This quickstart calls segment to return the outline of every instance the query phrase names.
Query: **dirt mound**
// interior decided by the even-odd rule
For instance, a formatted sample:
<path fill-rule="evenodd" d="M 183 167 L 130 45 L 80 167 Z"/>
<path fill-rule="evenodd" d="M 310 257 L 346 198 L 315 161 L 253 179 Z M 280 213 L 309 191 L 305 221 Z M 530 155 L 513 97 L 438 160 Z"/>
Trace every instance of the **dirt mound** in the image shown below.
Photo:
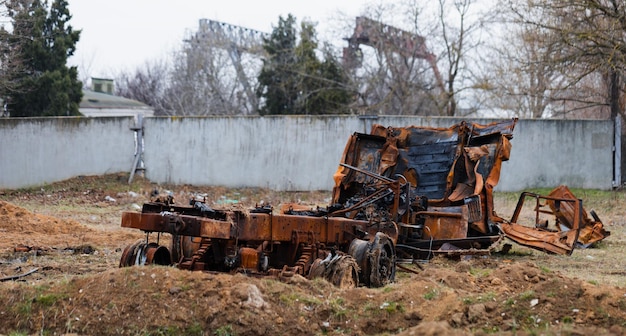
<path fill-rule="evenodd" d="M 143 235 L 137 232 L 119 230 L 112 232 L 105 228 L 101 229 L 91 228 L 71 219 L 61 219 L 54 217 L 30 212 L 26 209 L 4 201 L 0 201 L 0 248 L 0 253 L 11 251 L 17 248 L 28 251 L 45 251 L 49 252 L 54 250 L 77 249 L 84 250 L 85 245 L 94 245 L 94 247 L 104 247 L 121 248 L 129 241 L 135 240 Z"/>
<path fill-rule="evenodd" d="M 4 322 L 0 323 L 0 333 L 16 330 L 70 332 L 82 334 L 135 334 L 139 333 L 204 334 L 208 331 L 240 335 L 275 334 L 342 334 L 359 335 L 383 333 L 409 335 L 474 334 L 478 332 L 514 334 L 526 330 L 542 330 L 546 332 L 585 333 L 590 330 L 599 335 L 620 334 L 624 332 L 626 301 L 623 289 L 597 286 L 551 273 L 546 273 L 531 263 L 503 263 L 487 269 L 475 267 L 470 261 L 468 272 L 460 271 L 434 263 L 418 274 L 400 273 L 398 281 L 383 288 L 340 289 L 322 280 L 309 281 L 297 276 L 283 281 L 268 278 L 258 279 L 239 274 L 213 274 L 183 271 L 169 267 L 136 267 L 106 270 L 98 274 L 75 277 L 63 283 L 57 283 L 41 288 L 16 283 L 0 288 L 0 294 L 10 304 L 0 309 Z M 40 316 L 58 316 L 46 320 Z"/>
<path fill-rule="evenodd" d="M 35 214 L 25 209 L 0 200 L 0 234 L 4 239 L 0 240 L 0 250 L 10 249 L 22 245 L 31 248 L 47 249 L 53 246 L 61 246 L 66 247 L 71 245 L 80 244 L 84 241 L 85 236 L 93 233 L 94 231 L 73 220 L 63 220 L 53 217 L 39 214 Z"/>
<path fill-rule="evenodd" d="M 65 234 L 83 231 L 87 232 L 91 230 L 84 227 L 79 223 L 73 220 L 61 220 L 57 218 L 45 215 L 35 214 L 23 208 L 4 201 L 0 201 L 0 229 L 4 232 L 18 232 L 24 234 L 29 234 L 33 233 L 50 235 Z"/>

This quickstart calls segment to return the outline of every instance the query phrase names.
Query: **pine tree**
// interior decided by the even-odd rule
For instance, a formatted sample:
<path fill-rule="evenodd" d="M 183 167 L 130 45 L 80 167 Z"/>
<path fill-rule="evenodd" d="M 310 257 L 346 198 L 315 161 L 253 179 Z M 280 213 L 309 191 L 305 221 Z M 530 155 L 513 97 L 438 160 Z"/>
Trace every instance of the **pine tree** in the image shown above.
<path fill-rule="evenodd" d="M 351 100 L 351 94 L 346 88 L 348 79 L 340 65 L 328 50 L 324 54 L 324 61 L 320 60 L 317 55 L 318 44 L 314 24 L 307 22 L 302 22 L 298 44 L 296 40 L 295 18 L 290 14 L 285 20 L 280 16 L 278 26 L 274 28 L 270 38 L 265 40 L 264 47 L 269 57 L 264 60 L 264 65 L 258 78 L 259 84 L 257 95 L 262 99 L 263 104 L 259 114 L 314 114 L 345 113 Z"/>
<path fill-rule="evenodd" d="M 274 28 L 270 38 L 264 41 L 264 48 L 269 56 L 264 62 L 263 67 L 258 77 L 259 84 L 259 88 L 257 92 L 258 97 L 265 99 L 264 106 L 260 109 L 260 114 L 289 114 L 293 112 L 297 95 L 297 88 L 292 73 L 295 69 L 296 65 L 295 49 L 296 43 L 295 19 L 290 13 L 286 19 L 279 17 L 279 22 L 278 26 Z"/>
<path fill-rule="evenodd" d="M 12 39 L 22 41 L 18 56 L 24 66 L 24 71 L 18 79 L 19 83 L 17 91 L 7 93 L 6 98 L 10 116 L 59 116 L 80 115 L 78 107 L 82 97 L 82 84 L 78 79 L 78 72 L 76 67 L 68 68 L 66 64 L 68 57 L 73 54 L 80 35 L 80 31 L 75 31 L 68 23 L 71 18 L 67 0 L 54 0 L 48 12 L 47 5 L 39 0 L 26 1 L 22 0 L 10 0 L 7 5 L 9 9 L 9 15 L 13 21 Z"/>

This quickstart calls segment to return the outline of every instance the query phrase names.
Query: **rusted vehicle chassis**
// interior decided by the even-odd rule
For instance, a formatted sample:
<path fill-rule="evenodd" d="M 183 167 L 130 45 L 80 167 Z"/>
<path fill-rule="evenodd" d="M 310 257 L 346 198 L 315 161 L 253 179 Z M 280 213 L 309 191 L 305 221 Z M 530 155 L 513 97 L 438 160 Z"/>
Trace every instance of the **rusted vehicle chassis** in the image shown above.
<path fill-rule="evenodd" d="M 374 125 L 370 134 L 354 133 L 349 139 L 334 177 L 335 184 L 330 204 L 325 208 L 286 204 L 277 212 L 269 206 L 250 209 L 212 209 L 202 200 L 193 199 L 187 206 L 175 205 L 170 197 L 144 204 L 142 211 L 123 213 L 122 226 L 142 230 L 148 233 L 168 233 L 172 236 L 169 248 L 147 240 L 138 242 L 126 248 L 119 266 L 151 263 L 174 264 L 183 269 L 213 271 L 239 271 L 255 275 L 322 277 L 339 286 L 381 286 L 394 279 L 396 260 L 428 259 L 435 255 L 487 254 L 494 250 L 505 237 L 523 245 L 550 253 L 569 254 L 578 246 L 588 246 L 608 236 L 598 216 L 592 210 L 590 219 L 580 200 L 565 186 L 558 187 L 545 196 L 525 192 L 521 196 L 512 218 L 507 220 L 497 214 L 493 205 L 493 189 L 498 183 L 503 162 L 509 159 L 512 135 L 517 119 L 485 124 L 462 122 L 445 129 L 413 126 L 397 128 Z"/>
<path fill-rule="evenodd" d="M 157 243 L 139 242 L 126 248 L 123 254 L 120 265 L 127 266 L 138 264 L 168 264 L 176 263 L 181 269 L 219 271 L 241 271 L 254 275 L 271 275 L 286 277 L 296 274 L 309 277 L 323 277 L 341 287 L 353 287 L 359 284 L 378 287 L 394 279 L 395 269 L 395 241 L 390 237 L 397 237 L 397 226 L 393 223 L 381 223 L 373 225 L 369 222 L 338 217 L 273 214 L 271 207 L 261 207 L 250 210 L 214 210 L 197 201 L 194 207 L 176 206 L 160 202 L 145 203 L 142 212 L 124 212 L 122 219 L 122 227 L 141 229 L 147 232 L 163 232 L 171 234 L 173 238 L 169 250 Z"/>

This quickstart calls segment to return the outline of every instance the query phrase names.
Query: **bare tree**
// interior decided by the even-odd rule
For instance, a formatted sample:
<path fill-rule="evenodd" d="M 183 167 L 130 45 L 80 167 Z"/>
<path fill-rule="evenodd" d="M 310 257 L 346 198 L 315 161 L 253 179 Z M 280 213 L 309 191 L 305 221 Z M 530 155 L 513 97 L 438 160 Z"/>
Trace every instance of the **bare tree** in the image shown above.
<path fill-rule="evenodd" d="M 263 52 L 262 45 L 262 39 L 264 33 L 250 29 L 221 22 L 201 18 L 198 30 L 188 36 L 179 50 L 174 53 L 168 86 L 165 92 L 169 106 L 168 114 L 185 115 L 197 115 L 252 114 L 257 112 L 258 102 L 255 93 L 257 84 L 256 77 L 262 63 L 258 55 Z"/>
<path fill-rule="evenodd" d="M 353 34 L 348 40 L 351 44 L 344 53 L 348 55 L 348 65 L 362 65 L 353 72 L 354 83 L 361 95 L 359 101 L 370 111 L 391 114 L 441 115 L 449 116 L 470 114 L 477 108 L 473 92 L 479 79 L 473 70 L 477 59 L 475 55 L 482 43 L 480 35 L 486 13 L 479 11 L 475 0 L 461 0 L 452 2 L 441 0 L 434 4 L 409 0 L 399 4 L 387 3 L 371 7 L 364 13 L 365 18 L 357 18 L 357 24 Z M 392 18 L 400 27 L 390 26 L 383 22 Z M 353 44 L 372 46 L 371 50 L 367 48 L 354 49 Z M 462 110 L 458 108 L 459 102 L 464 106 Z M 361 57 L 354 57 L 355 50 Z"/>
<path fill-rule="evenodd" d="M 166 93 L 170 84 L 168 79 L 170 70 L 166 61 L 156 61 L 152 62 L 148 61 L 142 66 L 134 70 L 134 72 L 121 72 L 117 75 L 115 80 L 116 84 L 115 90 L 117 95 L 142 102 L 153 107 L 154 111 L 156 115 L 167 115 L 171 109 Z"/>
<path fill-rule="evenodd" d="M 572 110 L 588 110 L 594 108 L 600 113 L 608 107 L 611 118 L 615 118 L 618 114 L 623 113 L 624 73 L 626 69 L 626 47 L 623 42 L 626 38 L 626 3 L 619 0 L 568 0 L 546 1 L 531 0 L 527 2 L 510 1 L 509 5 L 517 23 L 547 32 L 550 38 L 543 41 L 544 45 L 542 50 L 559 50 L 558 53 L 547 54 L 542 62 L 561 69 L 562 82 L 554 90 L 559 91 L 551 95 L 555 101 L 551 104 L 555 114 L 562 114 Z M 605 93 L 600 93 L 596 90 L 588 90 L 590 82 L 595 87 L 605 88 Z"/>
<path fill-rule="evenodd" d="M 437 22 L 433 23 L 430 31 L 433 36 L 432 40 L 433 50 L 439 55 L 438 62 L 442 70 L 445 83 L 445 87 L 440 99 L 437 99 L 440 114 L 449 116 L 473 114 L 480 108 L 480 102 L 476 92 L 481 86 L 481 77 L 478 71 L 482 66 L 480 54 L 484 46 L 483 34 L 489 34 L 485 31 L 486 23 L 490 21 L 493 13 L 489 7 L 485 7 L 485 3 L 477 0 L 457 0 L 453 1 L 439 0 L 436 11 Z M 459 106 L 464 106 L 463 110 L 459 110 Z"/>
<path fill-rule="evenodd" d="M 194 44 L 184 43 L 181 50 L 174 58 L 170 85 L 167 91 L 167 95 L 171 101 L 172 113 L 180 115 L 212 115 L 235 114 L 245 114 L 251 107 L 246 105 L 246 96 L 243 88 L 238 81 L 235 71 L 227 51 L 210 43 Z"/>
<path fill-rule="evenodd" d="M 492 56 L 483 63 L 489 64 L 488 73 L 482 83 L 482 87 L 488 95 L 489 105 L 493 111 L 502 111 L 508 116 L 514 116 L 526 118 L 540 118 L 550 116 L 555 112 L 555 101 L 559 100 L 558 90 L 565 82 L 561 65 L 550 62 L 562 51 L 549 41 L 553 36 L 550 32 L 541 27 L 515 24 L 509 24 L 505 21 L 498 26 L 502 35 L 494 36 L 493 43 L 490 49 Z"/>
<path fill-rule="evenodd" d="M 141 101 L 153 106 L 157 115 L 179 115 L 184 116 L 250 114 L 256 113 L 257 103 L 254 93 L 256 85 L 256 75 L 262 63 L 255 55 L 253 48 L 261 33 L 240 27 L 202 18 L 198 31 L 191 34 L 183 41 L 180 48 L 172 53 L 171 62 L 160 62 L 148 63 L 131 73 L 122 73 L 117 76 L 117 93 L 123 96 Z"/>

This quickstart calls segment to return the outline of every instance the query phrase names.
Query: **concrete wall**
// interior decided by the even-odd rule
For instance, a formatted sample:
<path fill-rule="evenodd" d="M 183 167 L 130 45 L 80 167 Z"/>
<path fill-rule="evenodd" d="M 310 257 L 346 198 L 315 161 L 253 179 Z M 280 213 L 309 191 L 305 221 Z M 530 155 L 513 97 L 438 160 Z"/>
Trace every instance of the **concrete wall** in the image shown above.
<path fill-rule="evenodd" d="M 147 168 L 146 175 L 152 181 L 180 184 L 209 185 L 213 184 L 233 187 L 248 186 L 264 187 L 281 190 L 329 190 L 332 186 L 332 176 L 337 166 L 348 137 L 357 129 L 361 130 L 360 121 L 354 117 L 307 117 L 287 116 L 283 117 L 230 117 L 208 118 L 146 118 L 145 123 L 145 146 L 144 159 Z"/>
<path fill-rule="evenodd" d="M 611 189 L 613 177 L 613 141 L 614 133 L 612 121 L 572 120 L 521 120 L 515 128 L 510 160 L 503 165 L 500 183 L 501 188 L 496 190 L 516 191 L 534 187 L 549 187 L 565 184 L 572 187 L 594 189 Z"/>
<path fill-rule="evenodd" d="M 18 188 L 45 184 L 81 175 L 98 175 L 126 171 L 130 171 L 134 153 L 134 133 L 128 129 L 133 123 L 133 118 L 60 118 L 0 118 L 0 188 Z"/>
<path fill-rule="evenodd" d="M 330 190 L 333 184 L 332 176 L 337 167 L 347 139 L 354 132 L 369 132 L 372 124 L 400 126 L 414 125 L 440 127 L 448 127 L 462 119 L 455 118 L 384 117 L 368 118 L 349 116 L 321 117 L 309 116 L 288 116 L 284 117 L 158 118 L 150 118 L 145 120 L 145 159 L 148 178 L 153 181 L 180 184 L 207 185 L 222 185 L 231 187 L 252 186 L 283 190 Z M 613 126 L 611 121 L 572 120 L 520 120 L 514 132 L 513 147 L 510 161 L 504 163 L 497 191 L 517 191 L 534 187 L 552 187 L 563 183 L 573 187 L 607 189 L 612 187 L 613 170 L 612 151 Z M 486 123 L 494 121 L 486 119 L 473 119 L 472 121 Z"/>
<path fill-rule="evenodd" d="M 348 138 L 355 131 L 368 133 L 374 123 L 390 126 L 418 125 L 423 126 L 448 127 L 461 119 L 388 116 L 371 118 L 350 116 L 268 116 L 252 117 L 145 118 L 144 157 L 147 178 L 155 182 L 180 184 L 266 187 L 279 190 L 330 190 L 333 184 L 332 176 L 337 167 Z M 134 152 L 134 134 L 128 129 L 133 123 L 132 118 L 42 118 L 38 119 L 0 119 L 0 188 L 16 188 L 53 182 L 80 175 L 95 175 L 130 171 Z M 520 120 L 515 128 L 510 161 L 504 163 L 498 191 L 517 191 L 534 187 L 553 187 L 560 184 L 583 188 L 611 189 L 613 176 L 613 125 L 611 121 L 573 120 Z M 494 120 L 471 119 L 476 122 L 487 123 Z"/>

